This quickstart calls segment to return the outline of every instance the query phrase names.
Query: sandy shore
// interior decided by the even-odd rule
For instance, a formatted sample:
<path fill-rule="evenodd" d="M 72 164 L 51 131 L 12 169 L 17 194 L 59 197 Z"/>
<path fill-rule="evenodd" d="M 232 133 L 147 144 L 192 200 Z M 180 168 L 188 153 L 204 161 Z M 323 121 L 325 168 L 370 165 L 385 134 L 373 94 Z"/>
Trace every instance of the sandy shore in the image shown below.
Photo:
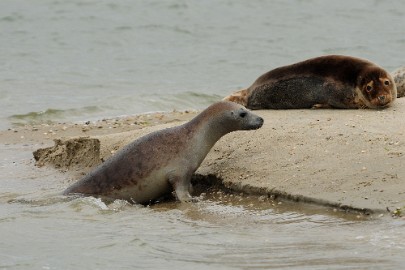
<path fill-rule="evenodd" d="M 214 176 L 222 180 L 225 186 L 239 192 L 277 197 L 348 209 L 377 213 L 402 209 L 405 204 L 405 137 L 405 99 L 399 99 L 393 107 L 381 111 L 371 110 L 264 110 L 255 112 L 265 119 L 264 127 L 256 131 L 241 131 L 226 135 L 215 145 L 197 172 L 197 174 Z M 0 140 L 6 144 L 29 144 L 40 150 L 35 152 L 38 166 L 49 165 L 58 168 L 71 175 L 76 179 L 107 158 L 125 144 L 151 131 L 179 124 L 194 117 L 197 112 L 183 112 L 159 113 L 104 120 L 98 122 L 82 124 L 63 124 L 32 126 L 27 126 L 0 132 Z"/>

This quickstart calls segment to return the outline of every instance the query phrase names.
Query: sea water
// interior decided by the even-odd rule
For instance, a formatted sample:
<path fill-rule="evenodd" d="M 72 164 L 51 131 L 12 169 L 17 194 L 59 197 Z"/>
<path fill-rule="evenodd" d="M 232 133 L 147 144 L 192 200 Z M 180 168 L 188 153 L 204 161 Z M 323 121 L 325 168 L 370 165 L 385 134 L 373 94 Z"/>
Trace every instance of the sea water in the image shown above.
<path fill-rule="evenodd" d="M 321 0 L 261 1 L 207 1 L 53 0 L 2 0 L 0 6 L 0 129 L 33 123 L 85 121 L 138 113 L 203 108 L 233 91 L 249 86 L 259 75 L 273 68 L 324 54 L 344 54 L 367 58 L 389 70 L 405 65 L 405 1 L 325 1 Z M 2 144 L 0 154 L 0 269 L 401 269 L 405 264 L 404 219 L 391 219 L 389 215 L 366 217 L 310 206 L 304 206 L 260 197 L 223 194 L 219 191 L 205 195 L 195 204 L 168 202 L 149 207 L 133 205 L 118 200 L 109 205 L 96 198 L 66 198 L 59 194 L 72 180 L 66 174 L 34 166 L 31 152 L 39 146 Z"/>
<path fill-rule="evenodd" d="M 249 86 L 260 75 L 273 68 L 325 54 L 346 54 L 369 59 L 390 71 L 405 64 L 404 56 L 405 46 L 405 3 L 401 1 L 325 1 L 321 0 L 303 1 L 298 0 L 282 1 L 210 1 L 169 0 L 164 1 L 98 0 L 2 0 L 0 6 L 0 127 L 4 129 L 17 124 L 96 120 L 101 118 L 155 111 L 201 109 L 235 91 Z"/>

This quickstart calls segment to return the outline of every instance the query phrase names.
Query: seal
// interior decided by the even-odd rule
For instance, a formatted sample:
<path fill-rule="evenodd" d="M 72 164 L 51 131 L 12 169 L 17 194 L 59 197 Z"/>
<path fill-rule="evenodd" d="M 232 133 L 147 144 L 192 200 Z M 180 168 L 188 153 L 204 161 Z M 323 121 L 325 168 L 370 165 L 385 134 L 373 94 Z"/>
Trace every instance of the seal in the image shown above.
<path fill-rule="evenodd" d="M 392 72 L 391 74 L 393 78 L 397 88 L 397 98 L 405 96 L 405 66 L 400 68 L 399 68 Z"/>
<path fill-rule="evenodd" d="M 182 125 L 153 132 L 140 138 L 125 146 L 113 156 L 63 192 L 64 195 L 75 194 L 91 195 L 115 199 L 122 199 L 137 203 L 147 204 L 169 193 L 174 190 L 177 199 L 185 203 L 193 200 L 190 192 L 192 175 L 199 166 L 215 143 L 223 136 L 228 133 L 239 130 L 252 130 L 260 128 L 263 124 L 263 119 L 249 111 L 244 107 L 236 103 L 221 101 L 210 106 L 190 121 Z"/>
<path fill-rule="evenodd" d="M 309 59 L 304 61 L 274 69 L 260 76 L 249 88 L 241 90 L 223 99 L 241 104 L 250 109 L 291 109 L 314 108 L 337 108 L 346 109 L 367 108 L 378 109 L 388 107 L 397 98 L 397 91 L 396 86 L 391 75 L 382 68 L 367 60 L 343 55 L 328 55 Z"/>

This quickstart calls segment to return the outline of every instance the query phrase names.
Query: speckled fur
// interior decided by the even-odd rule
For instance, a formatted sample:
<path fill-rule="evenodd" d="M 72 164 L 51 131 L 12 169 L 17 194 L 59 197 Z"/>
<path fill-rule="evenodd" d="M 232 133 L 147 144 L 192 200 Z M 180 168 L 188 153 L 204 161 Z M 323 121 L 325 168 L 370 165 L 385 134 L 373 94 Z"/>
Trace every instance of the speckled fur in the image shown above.
<path fill-rule="evenodd" d="M 199 166 L 209 151 L 218 139 L 227 133 L 238 130 L 247 130 L 260 128 L 263 123 L 263 119 L 253 114 L 240 105 L 230 102 L 218 102 L 209 107 L 189 122 L 179 126 L 158 131 L 151 133 L 136 140 L 126 146 L 109 159 L 72 186 L 65 190 L 64 194 L 78 193 L 88 195 L 93 195 L 118 199 L 124 199 L 139 203 L 147 203 L 164 195 L 174 189 L 178 199 L 182 201 L 188 201 L 192 198 L 189 193 L 190 181 L 191 176 Z"/>

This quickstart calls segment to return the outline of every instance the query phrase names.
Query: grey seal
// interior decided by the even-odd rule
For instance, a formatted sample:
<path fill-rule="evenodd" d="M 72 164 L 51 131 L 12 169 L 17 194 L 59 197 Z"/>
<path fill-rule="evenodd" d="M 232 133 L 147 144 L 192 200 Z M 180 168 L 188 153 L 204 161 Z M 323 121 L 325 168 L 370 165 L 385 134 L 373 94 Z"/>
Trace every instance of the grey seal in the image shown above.
<path fill-rule="evenodd" d="M 83 178 L 66 189 L 63 194 L 77 194 L 90 195 L 115 199 L 122 199 L 137 203 L 146 204 L 167 194 L 174 190 L 177 198 L 182 202 L 188 202 L 192 200 L 189 190 L 191 186 L 190 181 L 193 174 L 216 142 L 227 133 L 239 130 L 252 130 L 260 128 L 263 124 L 263 119 L 249 111 L 244 107 L 236 103 L 221 101 L 210 106 L 188 122 L 182 125 L 153 132 L 140 138 L 125 146 L 114 155 Z"/>

